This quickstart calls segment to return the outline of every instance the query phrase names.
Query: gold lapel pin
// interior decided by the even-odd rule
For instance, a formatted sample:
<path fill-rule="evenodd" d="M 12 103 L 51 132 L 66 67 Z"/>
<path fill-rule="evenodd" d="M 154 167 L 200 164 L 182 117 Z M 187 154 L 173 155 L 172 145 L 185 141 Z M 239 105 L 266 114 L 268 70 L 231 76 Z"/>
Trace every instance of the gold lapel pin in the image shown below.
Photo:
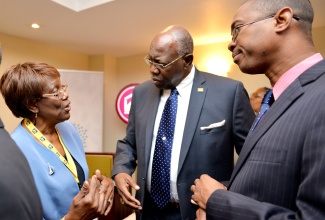
<path fill-rule="evenodd" d="M 204 88 L 198 88 L 197 91 L 200 92 L 204 92 Z"/>

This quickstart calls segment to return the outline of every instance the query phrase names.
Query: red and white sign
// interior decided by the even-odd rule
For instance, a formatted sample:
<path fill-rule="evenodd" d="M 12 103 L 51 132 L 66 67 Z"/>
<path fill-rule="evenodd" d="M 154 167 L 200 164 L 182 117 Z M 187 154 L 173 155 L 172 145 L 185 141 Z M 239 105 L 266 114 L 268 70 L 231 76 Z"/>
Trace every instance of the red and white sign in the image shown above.
<path fill-rule="evenodd" d="M 129 115 L 132 99 L 132 93 L 134 89 L 135 86 L 139 84 L 130 84 L 122 89 L 119 93 L 116 102 L 116 108 L 118 116 L 125 122 L 126 122 L 127 124 Z"/>

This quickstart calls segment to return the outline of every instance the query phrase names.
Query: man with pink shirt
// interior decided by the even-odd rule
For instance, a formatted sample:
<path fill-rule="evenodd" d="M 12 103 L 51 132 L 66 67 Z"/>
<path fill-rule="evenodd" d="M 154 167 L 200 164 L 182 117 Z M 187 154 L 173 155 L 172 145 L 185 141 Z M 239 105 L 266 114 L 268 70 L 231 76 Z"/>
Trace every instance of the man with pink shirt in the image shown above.
<path fill-rule="evenodd" d="M 254 129 L 246 139 L 238 161 L 234 170 L 227 189 L 220 183 L 207 175 L 203 175 L 190 187 L 193 193 L 192 204 L 198 204 L 197 219 L 289 219 L 325 219 L 325 163 L 325 60 L 316 50 L 313 44 L 311 31 L 314 13 L 309 0 L 284 0 L 280 1 L 260 0 L 246 0 L 237 11 L 231 26 L 232 32 L 232 41 L 228 47 L 232 53 L 234 62 L 238 65 L 242 72 L 250 74 L 265 74 L 269 79 L 273 90 L 274 102 Z"/>

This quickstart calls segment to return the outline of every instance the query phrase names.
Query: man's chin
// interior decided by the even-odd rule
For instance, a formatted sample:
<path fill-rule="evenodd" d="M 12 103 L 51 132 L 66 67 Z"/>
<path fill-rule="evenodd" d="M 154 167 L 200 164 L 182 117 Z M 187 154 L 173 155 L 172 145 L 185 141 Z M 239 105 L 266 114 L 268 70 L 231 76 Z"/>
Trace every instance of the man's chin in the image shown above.
<path fill-rule="evenodd" d="M 158 88 L 161 89 L 163 88 L 161 87 L 163 87 L 159 81 L 152 80 L 154 85 Z"/>
<path fill-rule="evenodd" d="M 245 65 L 244 66 L 242 62 L 241 64 L 237 64 L 242 73 L 248 74 L 251 75 L 264 74 L 260 72 L 256 66 L 255 68 L 250 66 Z"/>

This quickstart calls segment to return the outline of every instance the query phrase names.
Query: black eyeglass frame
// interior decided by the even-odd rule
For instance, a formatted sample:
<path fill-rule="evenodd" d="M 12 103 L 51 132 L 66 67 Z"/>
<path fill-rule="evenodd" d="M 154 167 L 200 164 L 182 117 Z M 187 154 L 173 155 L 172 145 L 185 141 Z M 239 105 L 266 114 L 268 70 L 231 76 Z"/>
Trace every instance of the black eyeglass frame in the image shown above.
<path fill-rule="evenodd" d="M 276 15 L 274 14 L 272 15 L 270 15 L 254 21 L 243 24 L 241 24 L 237 26 L 233 29 L 231 33 L 233 43 L 236 39 L 239 33 L 239 29 L 242 27 L 256 23 L 260 21 L 266 20 L 267 19 L 272 18 Z M 298 16 L 293 15 L 293 18 L 297 20 L 298 22 L 300 19 L 300 17 Z"/>

